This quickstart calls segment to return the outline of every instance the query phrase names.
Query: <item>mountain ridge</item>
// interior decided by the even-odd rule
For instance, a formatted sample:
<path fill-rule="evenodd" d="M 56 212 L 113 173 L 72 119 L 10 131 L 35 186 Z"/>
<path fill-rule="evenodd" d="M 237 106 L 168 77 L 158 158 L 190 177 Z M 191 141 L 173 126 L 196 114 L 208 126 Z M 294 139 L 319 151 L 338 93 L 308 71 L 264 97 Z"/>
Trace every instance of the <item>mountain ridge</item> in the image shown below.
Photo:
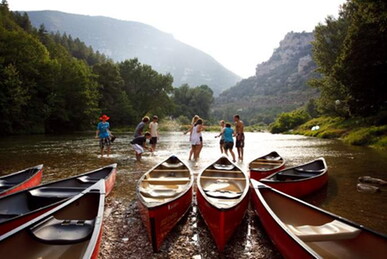
<path fill-rule="evenodd" d="M 151 65 L 153 69 L 163 74 L 170 73 L 174 78 L 174 85 L 179 86 L 186 83 L 191 86 L 195 86 L 205 84 L 212 88 L 216 95 L 239 82 L 242 78 L 226 68 L 212 57 L 200 50 L 185 43 L 175 39 L 172 34 L 166 33 L 150 25 L 144 23 L 132 21 L 126 21 L 104 16 L 95 16 L 65 13 L 66 12 L 44 10 L 46 11 L 26 11 L 34 27 L 38 27 L 43 23 L 47 31 L 56 33 L 57 32 L 68 34 L 83 41 L 88 45 L 92 46 L 94 50 L 98 51 L 118 62 L 128 59 L 134 58 L 138 58 L 141 63 Z"/>
<path fill-rule="evenodd" d="M 221 93 L 216 99 L 212 111 L 214 117 L 231 119 L 233 113 L 238 112 L 242 117 L 246 119 L 248 124 L 264 123 L 265 124 L 271 123 L 278 114 L 282 112 L 287 112 L 302 106 L 312 98 L 318 96 L 318 91 L 309 87 L 306 82 L 319 75 L 315 71 L 316 65 L 312 59 L 312 49 L 313 33 L 303 32 L 299 33 L 293 32 L 289 32 L 280 43 L 278 48 L 274 50 L 272 55 L 268 60 L 257 65 L 255 75 L 241 81 L 234 86 Z"/>

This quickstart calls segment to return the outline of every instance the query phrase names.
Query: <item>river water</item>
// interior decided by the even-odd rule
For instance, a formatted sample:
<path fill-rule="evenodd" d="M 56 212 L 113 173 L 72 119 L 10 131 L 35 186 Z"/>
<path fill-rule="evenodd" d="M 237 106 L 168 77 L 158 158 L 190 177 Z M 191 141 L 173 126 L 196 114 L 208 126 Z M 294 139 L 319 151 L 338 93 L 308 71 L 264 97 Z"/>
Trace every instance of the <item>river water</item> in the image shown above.
<path fill-rule="evenodd" d="M 257 157 L 275 150 L 286 159 L 288 167 L 304 163 L 319 157 L 325 157 L 329 170 L 329 181 L 327 187 L 310 196 L 306 200 L 324 209 L 383 233 L 387 234 L 387 188 L 377 193 L 359 193 L 356 187 L 358 177 L 367 175 L 387 180 L 387 152 L 365 147 L 358 147 L 347 145 L 338 140 L 331 140 L 312 138 L 303 136 L 262 133 L 246 133 L 245 157 L 244 162 L 239 162 L 240 167 L 247 170 L 248 162 Z M 43 183 L 92 170 L 111 163 L 118 163 L 118 172 L 117 181 L 111 197 L 124 202 L 131 202 L 136 199 L 135 190 L 136 182 L 143 173 L 172 154 L 177 155 L 189 165 L 193 165 L 188 159 L 189 146 L 188 137 L 180 132 L 162 133 L 155 154 L 145 153 L 141 164 L 136 162 L 134 153 L 130 146 L 131 134 L 119 134 L 112 147 L 112 154 L 110 158 L 99 158 L 98 140 L 94 139 L 94 133 L 85 133 L 69 135 L 49 135 L 15 136 L 0 139 L 0 175 L 8 173 L 39 164 L 44 164 Z M 205 132 L 203 136 L 204 140 L 204 145 L 199 163 L 199 167 L 194 169 L 194 173 L 198 173 L 208 165 L 216 160 L 220 155 L 218 140 L 213 137 L 218 133 Z M 251 231 L 249 226 L 246 231 Z"/>

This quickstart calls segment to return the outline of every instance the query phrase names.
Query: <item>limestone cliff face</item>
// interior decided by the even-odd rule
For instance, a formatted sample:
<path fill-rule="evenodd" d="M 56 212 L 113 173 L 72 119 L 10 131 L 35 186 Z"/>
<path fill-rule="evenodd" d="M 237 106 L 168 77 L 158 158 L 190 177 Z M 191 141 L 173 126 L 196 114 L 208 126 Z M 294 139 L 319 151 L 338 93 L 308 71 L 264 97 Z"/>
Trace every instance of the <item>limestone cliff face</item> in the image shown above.
<path fill-rule="evenodd" d="M 302 33 L 289 32 L 274 51 L 270 59 L 257 65 L 255 75 L 238 83 L 237 85 L 225 91 L 216 99 L 213 111 L 215 116 L 226 117 L 230 116 L 226 111 L 234 112 L 237 111 L 248 120 L 257 118 L 262 116 L 266 118 L 265 123 L 271 120 L 279 113 L 289 111 L 305 104 L 311 97 L 315 97 L 317 93 L 316 89 L 311 89 L 307 84 L 308 80 L 318 75 L 315 72 L 316 65 L 312 59 L 312 49 L 313 33 L 301 32 Z M 260 121 L 256 119 L 255 123 Z"/>
<path fill-rule="evenodd" d="M 301 72 L 307 72 L 305 68 L 312 65 L 311 50 L 311 41 L 313 41 L 313 33 L 299 33 L 289 32 L 285 37 L 280 43 L 280 45 L 274 52 L 271 58 L 267 61 L 257 65 L 256 70 L 256 77 L 260 77 L 272 73 L 277 69 L 285 65 L 289 65 L 291 64 L 298 63 L 296 73 Z"/>

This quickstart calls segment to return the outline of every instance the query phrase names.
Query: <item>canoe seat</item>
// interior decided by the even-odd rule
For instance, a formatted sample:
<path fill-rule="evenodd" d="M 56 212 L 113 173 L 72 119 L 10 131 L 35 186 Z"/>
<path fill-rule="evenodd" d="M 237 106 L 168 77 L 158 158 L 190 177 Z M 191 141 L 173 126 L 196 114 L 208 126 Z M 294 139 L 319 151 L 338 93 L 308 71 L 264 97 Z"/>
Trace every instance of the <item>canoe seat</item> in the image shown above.
<path fill-rule="evenodd" d="M 178 189 L 174 189 L 166 188 L 162 189 L 144 188 L 140 188 L 140 192 L 144 197 L 153 198 L 169 198 L 177 196 L 181 191 Z"/>
<path fill-rule="evenodd" d="M 280 178 L 281 176 L 284 177 L 288 177 L 297 179 L 302 178 L 309 178 L 317 175 L 313 173 L 302 173 L 296 172 L 298 173 L 292 172 L 280 172 L 277 174 Z"/>
<path fill-rule="evenodd" d="M 42 187 L 44 188 L 40 188 L 29 191 L 30 195 L 34 197 L 47 198 L 65 198 L 72 197 L 78 194 L 84 190 L 86 189 L 82 187 Z"/>
<path fill-rule="evenodd" d="M 93 178 L 89 176 L 85 175 L 85 176 L 78 177 L 77 180 L 83 183 L 96 183 L 100 180 L 102 179 L 100 178 Z"/>
<path fill-rule="evenodd" d="M 69 244 L 82 242 L 90 238 L 92 234 L 94 228 L 95 220 L 58 220 L 52 216 L 43 222 L 31 228 L 30 231 L 33 237 L 45 243 L 54 244 Z"/>
<path fill-rule="evenodd" d="M 303 241 L 308 241 L 312 242 L 317 241 L 327 241 L 345 239 L 351 239 L 356 237 L 361 231 L 360 229 L 351 226 L 347 224 L 337 220 L 333 220 L 332 222 L 327 223 L 323 225 L 317 226 L 310 225 L 294 226 L 288 223 L 287 227 Z"/>
<path fill-rule="evenodd" d="M 183 167 L 184 165 L 184 164 L 180 162 L 176 163 L 171 163 L 165 162 L 161 164 L 163 165 L 162 166 L 165 168 L 176 168 Z"/>
<path fill-rule="evenodd" d="M 233 170 L 235 166 L 232 164 L 215 164 L 212 166 L 216 169 L 221 170 Z"/>
<path fill-rule="evenodd" d="M 298 168 L 294 168 L 294 170 L 298 172 L 302 172 L 312 174 L 319 174 L 323 173 L 325 169 L 308 169 Z"/>
<path fill-rule="evenodd" d="M 6 180 L 0 180 L 0 187 L 4 187 L 7 188 L 15 186 L 17 183 L 12 183 Z"/>
<path fill-rule="evenodd" d="M 204 190 L 207 196 L 209 196 L 215 198 L 233 199 L 235 199 L 239 198 L 242 194 L 242 192 L 234 192 L 230 191 L 218 190 L 214 191 Z"/>

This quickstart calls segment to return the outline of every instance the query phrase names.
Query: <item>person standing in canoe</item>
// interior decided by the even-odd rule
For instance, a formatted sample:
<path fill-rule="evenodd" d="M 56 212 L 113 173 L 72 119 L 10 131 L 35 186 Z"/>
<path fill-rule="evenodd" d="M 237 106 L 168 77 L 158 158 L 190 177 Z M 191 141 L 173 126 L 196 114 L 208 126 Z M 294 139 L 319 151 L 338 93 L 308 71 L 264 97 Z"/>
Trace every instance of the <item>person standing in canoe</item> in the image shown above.
<path fill-rule="evenodd" d="M 156 115 L 154 115 L 152 119 L 152 122 L 150 122 L 149 127 L 150 132 L 151 136 L 150 143 L 152 147 L 152 151 L 154 152 L 156 148 L 156 145 L 159 137 L 158 128 L 158 116 Z"/>
<path fill-rule="evenodd" d="M 240 120 L 240 117 L 237 113 L 235 116 L 234 114 L 235 130 L 236 142 L 236 146 L 238 153 L 238 159 L 242 161 L 243 161 L 243 153 L 245 136 L 244 135 L 244 124 L 242 120 Z"/>
<path fill-rule="evenodd" d="M 224 147 L 225 153 L 228 157 L 228 150 L 230 150 L 230 154 L 232 155 L 233 161 L 234 162 L 236 162 L 235 155 L 233 151 L 234 142 L 233 137 L 234 130 L 231 128 L 231 124 L 229 123 L 227 123 L 223 131 L 224 141 Z"/>
<path fill-rule="evenodd" d="M 145 136 L 139 136 L 133 139 L 130 143 L 132 146 L 135 152 L 136 158 L 137 161 L 141 161 L 142 154 L 144 151 L 144 149 L 146 149 L 152 152 L 152 148 L 148 148 L 146 145 L 146 141 L 147 139 L 151 139 L 151 134 L 148 132 L 147 132 L 143 135 Z"/>
<path fill-rule="evenodd" d="M 101 158 L 103 157 L 104 153 L 104 149 L 106 146 L 107 156 L 108 158 L 110 154 L 111 143 L 110 134 L 109 128 L 110 130 L 110 126 L 109 122 L 106 122 L 111 118 L 106 115 L 104 115 L 100 117 L 101 122 L 98 123 L 97 128 L 96 134 L 95 138 L 99 138 L 100 140 L 99 144 L 101 153 Z"/>
<path fill-rule="evenodd" d="M 202 138 L 201 134 L 203 127 L 203 123 L 202 119 L 198 119 L 195 125 L 192 129 L 191 136 L 191 145 L 192 147 L 195 164 L 195 167 L 199 166 L 198 165 L 198 161 L 202 145 Z"/>
<path fill-rule="evenodd" d="M 220 134 L 216 136 L 215 137 L 215 138 L 220 137 L 220 142 L 219 142 L 221 154 L 223 154 L 225 150 L 224 149 L 224 134 L 225 124 L 224 120 L 221 120 L 220 122 L 221 130 Z"/>
<path fill-rule="evenodd" d="M 148 116 L 144 116 L 142 120 L 137 126 L 134 133 L 134 138 L 141 136 L 146 124 L 150 121 L 150 118 Z"/>

